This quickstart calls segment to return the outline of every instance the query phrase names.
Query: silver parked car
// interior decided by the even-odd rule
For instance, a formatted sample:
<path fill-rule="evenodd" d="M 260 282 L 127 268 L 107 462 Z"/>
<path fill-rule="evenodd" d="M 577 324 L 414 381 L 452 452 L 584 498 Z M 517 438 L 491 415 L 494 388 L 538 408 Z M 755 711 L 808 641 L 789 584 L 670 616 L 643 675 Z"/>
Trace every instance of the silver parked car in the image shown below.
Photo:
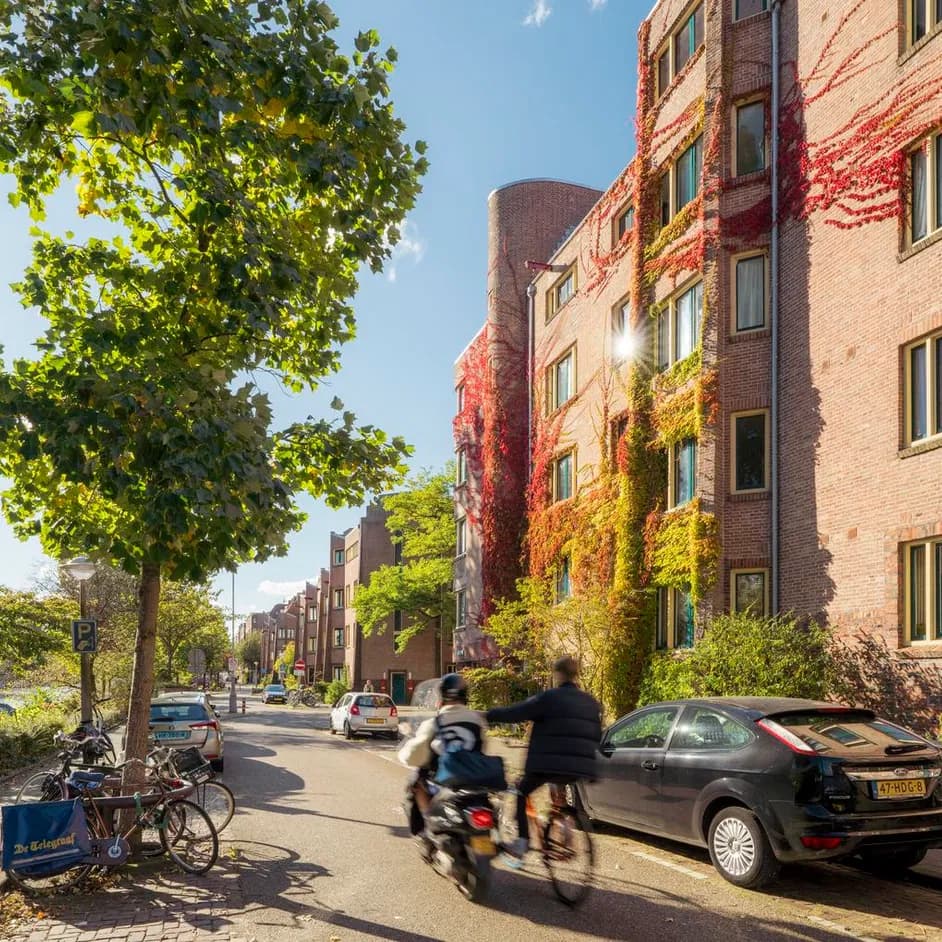
<path fill-rule="evenodd" d="M 388 695 L 362 692 L 353 692 L 345 695 L 335 703 L 331 711 L 330 722 L 331 735 L 342 731 L 348 740 L 359 734 L 384 735 L 395 740 L 399 735 L 399 722 L 398 711 L 393 701 Z"/>
<path fill-rule="evenodd" d="M 150 710 L 150 733 L 157 745 L 178 748 L 197 746 L 215 770 L 221 772 L 224 765 L 224 736 L 218 714 L 206 695 L 199 693 L 192 694 L 174 693 L 152 700 Z"/>

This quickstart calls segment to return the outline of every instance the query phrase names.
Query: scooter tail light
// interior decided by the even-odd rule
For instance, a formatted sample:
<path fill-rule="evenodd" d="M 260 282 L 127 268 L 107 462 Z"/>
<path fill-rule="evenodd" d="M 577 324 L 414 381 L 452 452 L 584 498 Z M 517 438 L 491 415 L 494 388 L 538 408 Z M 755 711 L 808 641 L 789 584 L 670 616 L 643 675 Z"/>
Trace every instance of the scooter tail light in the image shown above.
<path fill-rule="evenodd" d="M 490 809 L 480 808 L 475 808 L 468 811 L 468 819 L 473 827 L 480 830 L 491 830 L 494 826 L 494 820 L 493 813 Z"/>
<path fill-rule="evenodd" d="M 814 756 L 818 753 L 803 740 L 785 727 L 769 719 L 761 719 L 756 722 L 757 726 L 785 745 L 792 751 L 798 754 Z"/>

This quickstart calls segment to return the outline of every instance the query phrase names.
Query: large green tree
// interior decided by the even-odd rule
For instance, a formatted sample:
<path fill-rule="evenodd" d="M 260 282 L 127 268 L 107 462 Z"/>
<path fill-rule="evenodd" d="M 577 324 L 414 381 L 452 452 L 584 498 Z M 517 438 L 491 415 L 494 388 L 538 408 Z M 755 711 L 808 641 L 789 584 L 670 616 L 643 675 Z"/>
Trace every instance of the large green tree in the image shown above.
<path fill-rule="evenodd" d="M 304 522 L 294 497 L 301 490 L 339 507 L 389 484 L 400 471 L 405 445 L 343 412 L 334 420 L 315 418 L 274 430 L 269 402 L 253 378 L 267 372 L 294 392 L 312 388 L 339 363 L 339 347 L 355 333 L 351 298 L 361 265 L 379 270 L 417 193 L 426 161 L 402 140 L 404 128 L 393 112 L 387 83 L 396 54 L 379 52 L 375 32 L 360 33 L 352 56 L 342 55 L 330 33 L 338 22 L 326 3 L 233 0 L 11 0 L 0 5 L 0 170 L 12 176 L 12 200 L 41 222 L 51 194 L 76 187 L 78 214 L 96 218 L 108 237 L 33 230 L 33 259 L 17 288 L 25 306 L 37 308 L 48 322 L 36 360 L 18 360 L 0 374 L 0 472 L 13 482 L 3 497 L 3 511 L 20 536 L 36 535 L 56 559 L 82 551 L 140 578 L 139 614 L 127 734 L 128 755 L 145 753 L 161 579 L 202 581 L 215 571 L 285 552 L 286 535 Z"/>
<path fill-rule="evenodd" d="M 401 651 L 412 638 L 434 625 L 446 633 L 453 628 L 455 620 L 453 582 L 453 569 L 456 547 L 456 529 L 452 488 L 453 474 L 449 468 L 439 474 L 421 473 L 413 477 L 402 491 L 382 498 L 388 515 L 386 525 L 394 543 L 401 547 L 402 564 L 382 566 L 372 572 L 368 583 L 359 587 L 354 600 L 357 619 L 366 635 L 383 631 L 396 611 L 402 612 L 403 628 L 396 636 L 397 649 Z"/>
<path fill-rule="evenodd" d="M 0 585 L 0 681 L 29 674 L 35 675 L 52 658 L 65 652 L 68 644 L 70 620 L 78 616 L 78 608 L 62 597 L 38 595 L 34 592 L 13 590 Z"/>

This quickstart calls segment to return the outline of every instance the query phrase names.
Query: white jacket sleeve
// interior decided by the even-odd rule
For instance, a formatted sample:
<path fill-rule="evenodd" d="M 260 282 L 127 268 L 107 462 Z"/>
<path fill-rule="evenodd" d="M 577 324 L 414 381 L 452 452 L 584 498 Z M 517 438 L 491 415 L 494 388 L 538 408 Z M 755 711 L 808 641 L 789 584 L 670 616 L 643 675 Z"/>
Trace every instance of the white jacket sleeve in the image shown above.
<path fill-rule="evenodd" d="M 431 745 L 436 733 L 436 718 L 431 718 L 421 724 L 415 736 L 410 739 L 403 745 L 398 754 L 399 759 L 403 764 L 415 768 L 421 768 L 427 765 L 432 761 L 433 756 Z"/>

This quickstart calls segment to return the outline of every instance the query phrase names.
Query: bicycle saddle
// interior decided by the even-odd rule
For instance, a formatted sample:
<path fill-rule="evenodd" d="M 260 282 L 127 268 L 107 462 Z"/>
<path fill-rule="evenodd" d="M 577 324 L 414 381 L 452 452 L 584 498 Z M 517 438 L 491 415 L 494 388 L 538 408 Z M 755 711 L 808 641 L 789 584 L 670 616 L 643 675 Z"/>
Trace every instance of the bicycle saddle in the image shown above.
<path fill-rule="evenodd" d="M 90 772 L 79 770 L 73 770 L 66 781 L 69 786 L 78 790 L 93 789 L 100 788 L 105 780 L 105 773 Z"/>

